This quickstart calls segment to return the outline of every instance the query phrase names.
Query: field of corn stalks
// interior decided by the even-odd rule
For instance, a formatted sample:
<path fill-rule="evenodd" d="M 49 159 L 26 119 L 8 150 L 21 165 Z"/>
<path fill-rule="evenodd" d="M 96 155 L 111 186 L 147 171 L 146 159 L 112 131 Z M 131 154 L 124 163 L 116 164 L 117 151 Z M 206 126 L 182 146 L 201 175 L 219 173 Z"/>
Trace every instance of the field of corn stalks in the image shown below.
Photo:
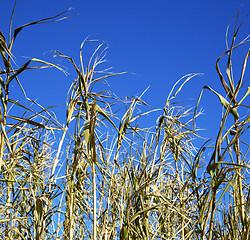
<path fill-rule="evenodd" d="M 143 99 L 143 95 L 122 100 L 108 91 L 98 91 L 98 86 L 106 83 L 108 79 L 125 73 L 113 73 L 108 69 L 100 70 L 104 61 L 107 48 L 105 42 L 87 39 L 83 41 L 80 50 L 80 62 L 58 51 L 54 52 L 57 58 L 62 58 L 72 65 L 76 75 L 67 94 L 66 123 L 59 122 L 50 107 L 46 109 L 36 101 L 27 97 L 20 80 L 23 73 L 30 70 L 37 71 L 41 68 L 52 67 L 64 72 L 62 67 L 54 63 L 32 58 L 19 68 L 15 63 L 15 54 L 12 50 L 17 36 L 22 34 L 23 29 L 35 25 L 65 18 L 63 13 L 53 17 L 40 20 L 12 29 L 12 14 L 9 36 L 5 36 L 0 30 L 0 49 L 1 53 L 0 74 L 1 91 L 0 118 L 1 127 L 0 138 L 0 239 L 94 239 L 112 240 L 157 239 L 197 239 L 245 240 L 250 239 L 249 128 L 250 119 L 249 110 L 249 98 L 250 90 L 245 73 L 250 50 L 244 53 L 245 57 L 241 64 L 238 76 L 234 76 L 234 69 L 232 65 L 232 53 L 242 50 L 241 46 L 249 45 L 249 38 L 238 41 L 237 35 L 244 22 L 235 24 L 233 39 L 227 39 L 227 50 L 216 60 L 216 68 L 218 75 L 218 83 L 222 84 L 224 92 L 216 92 L 216 86 L 204 86 L 195 106 L 187 109 L 175 103 L 176 96 L 181 94 L 182 87 L 198 74 L 187 74 L 173 86 L 154 126 L 144 127 L 141 118 L 154 112 Z M 200 116 L 199 105 L 204 90 L 217 97 L 222 107 L 214 111 L 223 112 L 216 140 L 206 140 L 200 137 L 196 120 Z M 10 88 L 12 81 L 21 90 L 25 101 L 19 101 L 20 97 L 15 94 L 16 89 Z M 84 58 L 84 48 L 94 49 L 89 59 Z M 226 61 L 225 69 L 220 68 L 220 61 Z"/>

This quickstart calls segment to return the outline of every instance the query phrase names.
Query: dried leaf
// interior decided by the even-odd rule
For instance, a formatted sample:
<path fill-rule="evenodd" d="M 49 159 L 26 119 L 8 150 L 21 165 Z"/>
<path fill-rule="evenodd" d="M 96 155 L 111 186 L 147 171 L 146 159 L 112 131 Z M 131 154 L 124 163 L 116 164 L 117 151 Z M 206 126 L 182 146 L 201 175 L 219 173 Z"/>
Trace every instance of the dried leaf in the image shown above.
<path fill-rule="evenodd" d="M 218 97 L 221 103 L 225 109 L 229 108 L 229 112 L 237 119 L 239 119 L 239 115 L 236 109 L 232 107 L 226 99 L 218 93 L 208 86 L 204 86 L 204 88 L 208 89 L 215 93 Z"/>

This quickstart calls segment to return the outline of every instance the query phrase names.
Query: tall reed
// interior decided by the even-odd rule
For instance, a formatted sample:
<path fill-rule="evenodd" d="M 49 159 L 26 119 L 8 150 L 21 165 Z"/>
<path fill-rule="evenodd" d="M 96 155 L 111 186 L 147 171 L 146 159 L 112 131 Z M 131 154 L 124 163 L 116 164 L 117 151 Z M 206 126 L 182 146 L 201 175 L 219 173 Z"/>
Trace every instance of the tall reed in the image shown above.
<path fill-rule="evenodd" d="M 121 100 L 111 93 L 106 83 L 110 77 L 118 77 L 123 73 L 113 73 L 106 65 L 105 59 L 108 45 L 102 41 L 85 39 L 81 45 L 79 64 L 72 58 L 59 51 L 55 51 L 55 57 L 63 58 L 71 64 L 75 71 L 75 77 L 68 92 L 66 110 L 66 122 L 62 124 L 58 122 L 49 108 L 45 108 L 27 97 L 19 79 L 24 71 L 51 66 L 63 71 L 58 65 L 34 58 L 28 61 L 21 68 L 16 68 L 12 48 L 17 36 L 24 27 L 66 18 L 63 14 L 26 24 L 12 31 L 12 22 L 15 6 L 10 25 L 9 42 L 0 31 L 0 48 L 3 65 L 0 71 L 1 92 L 0 119 L 1 124 L 0 141 L 0 239 L 122 239 L 249 239 L 250 235 L 249 205 L 250 201 L 249 178 L 249 118 L 247 100 L 250 90 L 244 87 L 245 73 L 250 51 L 248 50 L 243 61 L 240 76 L 233 76 L 232 53 L 248 44 L 248 37 L 236 44 L 236 38 L 243 23 L 238 24 L 237 18 L 232 40 L 226 51 L 216 60 L 216 69 L 221 83 L 225 91 L 225 97 L 209 86 L 204 86 L 194 109 L 181 106 L 174 101 L 181 95 L 184 84 L 191 84 L 190 80 L 200 74 L 189 74 L 177 81 L 170 92 L 163 109 L 151 109 L 147 103 L 143 101 L 143 95 Z M 214 144 L 210 140 L 206 141 L 200 138 L 196 124 L 199 113 L 198 108 L 204 89 L 208 89 L 217 96 L 224 109 L 218 134 Z M 23 92 L 24 99 L 34 105 L 33 109 L 17 99 L 9 87 L 12 80 L 16 82 Z M 160 114 L 154 127 L 143 126 L 143 118 L 155 111 Z M 226 80 L 218 64 L 226 57 Z M 30 67 L 31 61 L 42 65 Z M 54 133 L 61 132 L 59 140 Z M 87 48 L 94 51 L 88 56 Z"/>

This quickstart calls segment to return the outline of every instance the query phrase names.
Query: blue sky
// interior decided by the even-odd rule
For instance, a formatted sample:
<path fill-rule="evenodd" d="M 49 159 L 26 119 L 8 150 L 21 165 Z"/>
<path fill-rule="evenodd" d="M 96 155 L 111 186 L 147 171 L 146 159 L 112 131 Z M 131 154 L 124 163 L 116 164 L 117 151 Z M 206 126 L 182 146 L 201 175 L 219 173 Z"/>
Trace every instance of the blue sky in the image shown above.
<path fill-rule="evenodd" d="M 190 104 L 194 104 L 203 86 L 207 84 L 225 96 L 215 69 L 215 61 L 226 49 L 225 38 L 226 29 L 232 18 L 236 16 L 240 8 L 240 20 L 242 20 L 250 9 L 250 0 L 244 0 L 177 1 L 159 0 L 150 1 L 134 0 L 123 1 L 115 0 L 47 0 L 39 1 L 23 0 L 17 2 L 13 26 L 15 28 L 26 23 L 55 15 L 71 7 L 73 8 L 67 15 L 75 14 L 75 16 L 60 22 L 38 25 L 24 29 L 18 37 L 12 53 L 16 56 L 16 62 L 19 66 L 28 59 L 34 57 L 57 63 L 52 57 L 50 50 L 59 50 L 73 58 L 79 65 L 79 50 L 81 42 L 88 36 L 92 39 L 101 39 L 108 42 L 110 46 L 107 54 L 108 66 L 112 66 L 114 72 L 126 71 L 136 73 L 110 79 L 111 90 L 121 97 L 139 95 L 149 86 L 150 87 L 143 99 L 155 108 L 162 108 L 170 90 L 175 82 L 184 75 L 191 73 L 204 73 L 190 81 L 183 90 L 180 100 L 191 101 Z M 57 70 L 50 69 L 34 72 L 24 73 L 20 78 L 29 97 L 35 99 L 44 106 L 55 105 L 62 105 L 59 115 L 65 116 L 65 101 L 68 88 L 75 77 L 75 73 L 69 68 L 70 75 L 66 76 Z M 208 132 L 212 133 L 212 137 L 216 136 L 212 129 L 218 127 L 221 115 L 220 103 L 216 96 L 210 92 L 205 92 L 203 99 L 200 106 L 204 109 L 204 114 L 198 123 L 201 128 L 209 128 Z M 1 29 L 7 39 L 9 21 L 14 1 L 4 1 L 0 18 Z M 240 69 L 249 44 L 235 55 L 235 64 L 240 66 L 236 72 Z M 248 18 L 239 35 L 238 42 L 249 34 L 249 27 L 250 23 Z M 232 32 L 235 21 L 233 21 L 230 33 Z M 249 76 L 249 70 L 245 76 Z M 20 94 L 17 90 L 16 94 Z"/>

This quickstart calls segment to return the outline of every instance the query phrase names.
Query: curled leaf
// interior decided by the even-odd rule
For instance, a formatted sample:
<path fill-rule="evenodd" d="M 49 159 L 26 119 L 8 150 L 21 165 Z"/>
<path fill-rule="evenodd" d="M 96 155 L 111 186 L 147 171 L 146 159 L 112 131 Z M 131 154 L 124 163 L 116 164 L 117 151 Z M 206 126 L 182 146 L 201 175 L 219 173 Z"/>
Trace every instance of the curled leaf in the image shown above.
<path fill-rule="evenodd" d="M 239 119 L 239 115 L 236 109 L 232 107 L 226 99 L 218 93 L 208 86 L 204 86 L 205 89 L 208 89 L 215 93 L 219 99 L 221 103 L 225 109 L 229 108 L 229 112 L 237 119 Z"/>

